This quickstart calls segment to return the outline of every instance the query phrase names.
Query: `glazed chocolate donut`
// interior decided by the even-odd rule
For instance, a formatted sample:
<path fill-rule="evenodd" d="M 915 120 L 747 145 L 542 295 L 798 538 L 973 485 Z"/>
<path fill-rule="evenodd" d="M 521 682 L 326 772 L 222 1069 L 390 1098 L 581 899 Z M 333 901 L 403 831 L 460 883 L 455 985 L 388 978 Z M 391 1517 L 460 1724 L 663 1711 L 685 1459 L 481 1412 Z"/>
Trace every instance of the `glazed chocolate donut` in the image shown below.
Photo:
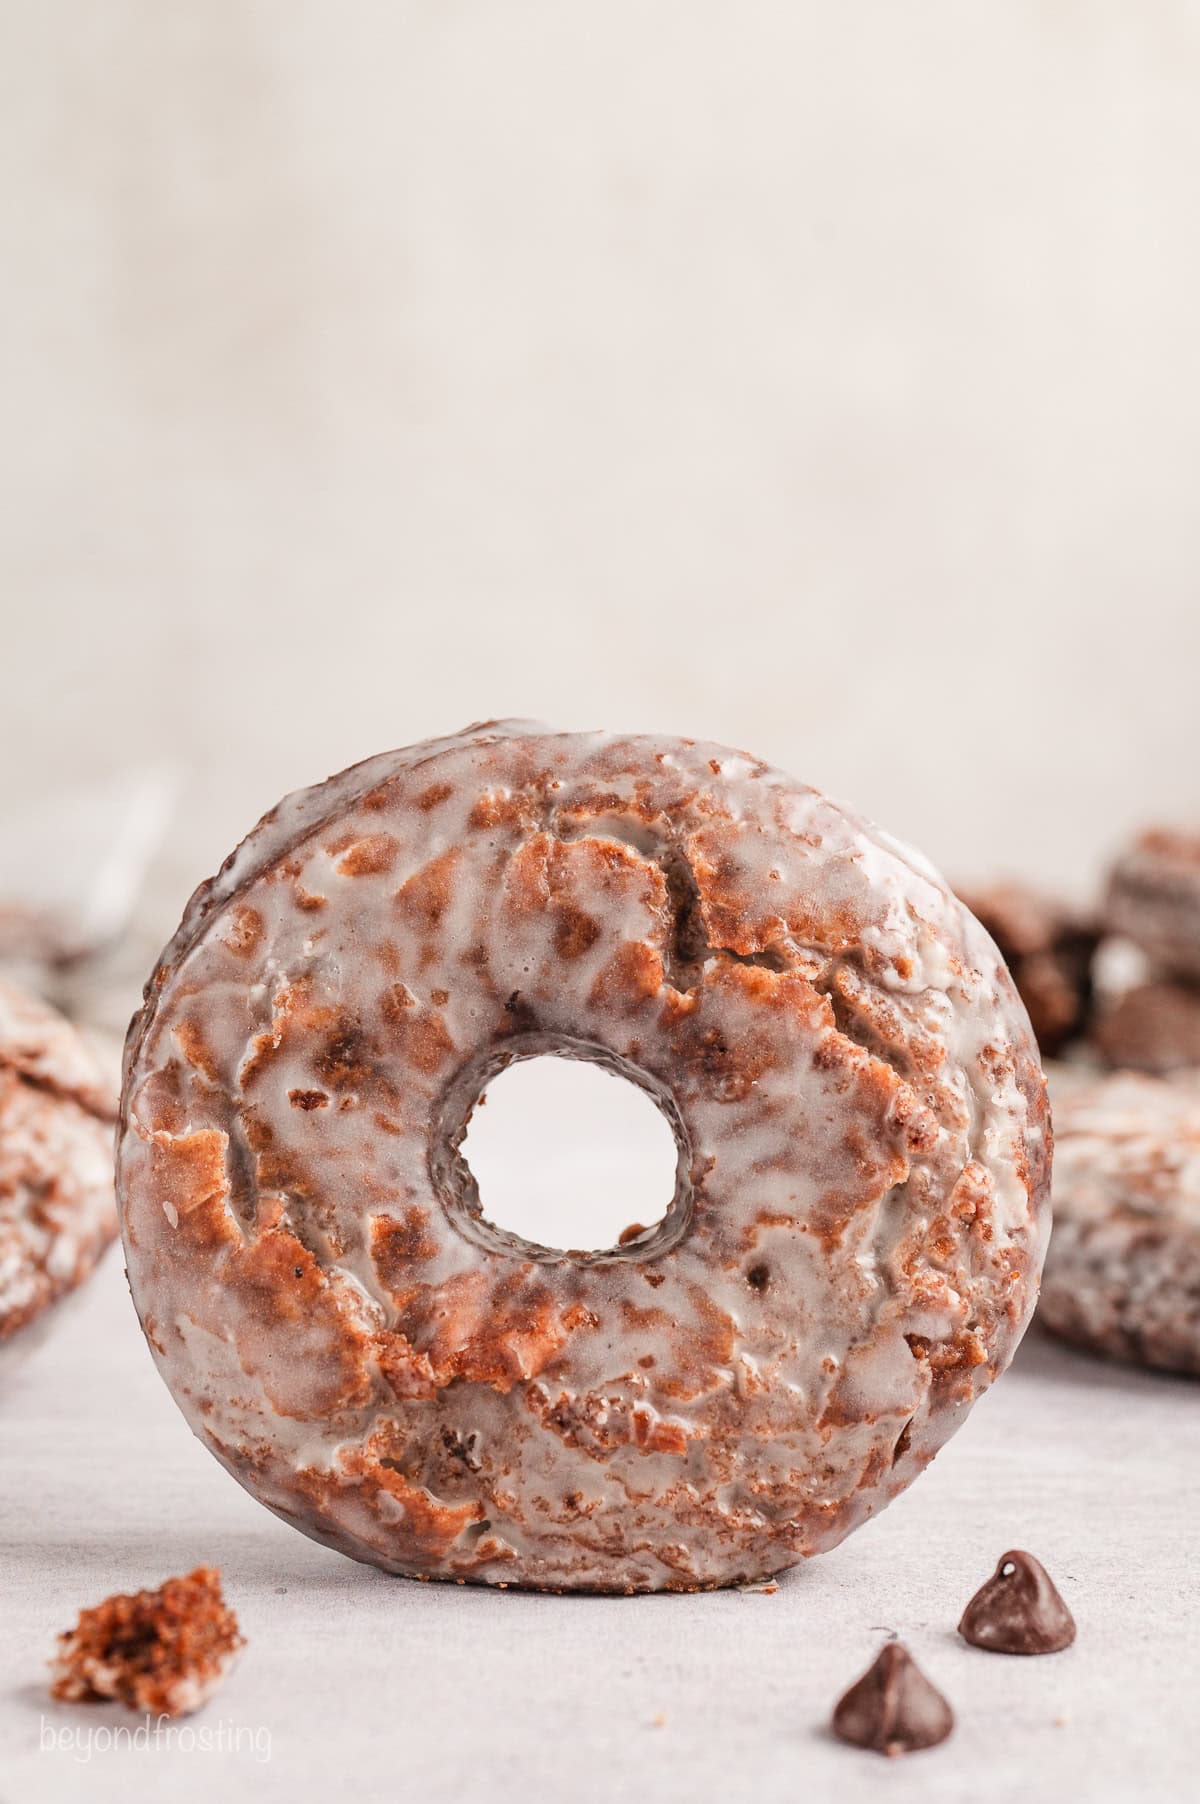
<path fill-rule="evenodd" d="M 1152 1367 L 1200 1374 L 1200 1077 L 1166 1080 L 1125 1072 L 1056 1089 L 1055 1219 L 1038 1318 L 1056 1334 L 1094 1351 Z"/>
<path fill-rule="evenodd" d="M 0 1352 L 3 1362 L 34 1344 L 36 1325 L 47 1326 L 55 1313 L 50 1308 L 83 1282 L 117 1233 L 111 1150 L 115 1102 L 81 1037 L 64 1018 L 34 997 L 0 980 Z"/>
<path fill-rule="evenodd" d="M 509 721 L 381 756 L 283 802 L 196 895 L 152 979 L 127 1045 L 118 1184 L 132 1293 L 161 1371 L 195 1430 L 257 1498 L 319 1540 L 397 1573 L 565 1589 L 689 1589 L 760 1578 L 832 1546 L 906 1487 L 1008 1361 L 1034 1303 L 1048 1224 L 1049 1133 L 1043 1081 L 1024 1010 L 991 942 L 922 860 L 820 795 L 745 755 L 691 740 L 560 735 Z M 536 1246 L 487 1221 L 459 1145 L 486 1083 L 510 1062 L 547 1053 L 594 1061 L 640 1085 L 664 1111 L 679 1144 L 677 1191 L 662 1220 L 625 1244 L 587 1253 Z"/>

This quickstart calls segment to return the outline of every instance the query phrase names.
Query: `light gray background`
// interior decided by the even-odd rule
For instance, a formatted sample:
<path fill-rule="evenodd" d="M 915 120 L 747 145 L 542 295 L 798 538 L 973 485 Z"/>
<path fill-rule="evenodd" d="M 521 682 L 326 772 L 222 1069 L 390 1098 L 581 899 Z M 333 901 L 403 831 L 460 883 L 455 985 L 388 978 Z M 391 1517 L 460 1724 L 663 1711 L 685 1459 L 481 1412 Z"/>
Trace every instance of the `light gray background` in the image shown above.
<path fill-rule="evenodd" d="M 851 6 L 647 0 L 348 0 L 0 0 L 0 610 L 0 795 L 7 803 L 148 758 L 175 763 L 185 784 L 147 903 L 149 943 L 166 935 L 186 893 L 277 794 L 375 750 L 498 713 L 707 735 L 747 746 L 873 813 L 960 877 L 1014 868 L 1085 894 L 1110 847 L 1137 820 L 1200 814 L 1193 704 L 1200 643 L 1200 104 L 1200 6 L 1097 0 L 864 0 Z M 972 1798 L 1195 1796 L 1196 1391 L 1035 1346 L 923 1481 L 879 1523 L 769 1596 L 621 1603 L 493 1597 L 392 1583 L 308 1545 L 249 1502 L 188 1437 L 140 1346 L 114 1258 L 77 1314 L 13 1381 L 0 1418 L 0 1799 L 357 1796 L 390 1800 Z M 80 1604 L 207 1558 L 220 1562 L 252 1643 L 214 1713 L 272 1733 L 273 1761 L 39 1754 L 40 1661 Z M 961 1712 L 955 1742 L 898 1768 L 837 1748 L 820 1725 L 887 1627 L 902 1630 Z M 1014 1540 L 1047 1559 L 1081 1618 L 1078 1648 L 1030 1665 L 967 1653 L 951 1634 L 966 1595 Z"/>
<path fill-rule="evenodd" d="M 0 70 L 0 504 L 7 519 L 0 551 L 0 755 L 11 781 L 38 786 L 154 753 L 178 758 L 190 782 L 175 824 L 167 911 L 277 794 L 370 752 L 498 713 L 706 735 L 746 746 L 856 803 L 955 872 L 1028 867 L 1082 888 L 1129 822 L 1200 807 L 1192 721 L 1200 639 L 1200 239 L 1200 5 L 1113 0 L 859 0 L 851 6 L 693 0 L 425 0 L 38 0 L 3 0 Z"/>

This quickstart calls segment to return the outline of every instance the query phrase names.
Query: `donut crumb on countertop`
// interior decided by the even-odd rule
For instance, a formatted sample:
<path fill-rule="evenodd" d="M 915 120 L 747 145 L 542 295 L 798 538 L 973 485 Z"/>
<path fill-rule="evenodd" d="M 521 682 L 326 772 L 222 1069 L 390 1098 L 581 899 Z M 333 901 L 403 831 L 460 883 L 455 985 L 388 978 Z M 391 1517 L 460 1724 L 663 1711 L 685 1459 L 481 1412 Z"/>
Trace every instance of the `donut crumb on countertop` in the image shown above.
<path fill-rule="evenodd" d="M 52 1697 L 65 1702 L 116 1700 L 152 1716 L 190 1714 L 206 1702 L 228 1672 L 244 1643 L 234 1613 L 224 1602 L 218 1570 L 200 1566 L 185 1576 L 168 1579 L 159 1589 L 112 1595 L 95 1607 L 82 1609 L 76 1629 L 60 1635 L 53 1670 Z"/>

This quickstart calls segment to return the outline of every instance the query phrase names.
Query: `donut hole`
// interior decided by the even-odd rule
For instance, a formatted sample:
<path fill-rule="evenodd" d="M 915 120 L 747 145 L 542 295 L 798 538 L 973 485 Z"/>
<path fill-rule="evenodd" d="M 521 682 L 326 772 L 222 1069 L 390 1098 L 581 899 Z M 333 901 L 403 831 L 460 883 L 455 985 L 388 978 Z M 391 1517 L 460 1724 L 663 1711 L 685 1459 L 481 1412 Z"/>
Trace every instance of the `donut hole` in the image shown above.
<path fill-rule="evenodd" d="M 550 1252 L 625 1252 L 632 1255 L 652 1238 L 676 1198 L 679 1152 L 671 1125 L 646 1091 L 598 1063 L 551 1054 L 521 1060 L 492 1077 L 469 1119 L 461 1155 L 477 1187 L 484 1225 Z"/>

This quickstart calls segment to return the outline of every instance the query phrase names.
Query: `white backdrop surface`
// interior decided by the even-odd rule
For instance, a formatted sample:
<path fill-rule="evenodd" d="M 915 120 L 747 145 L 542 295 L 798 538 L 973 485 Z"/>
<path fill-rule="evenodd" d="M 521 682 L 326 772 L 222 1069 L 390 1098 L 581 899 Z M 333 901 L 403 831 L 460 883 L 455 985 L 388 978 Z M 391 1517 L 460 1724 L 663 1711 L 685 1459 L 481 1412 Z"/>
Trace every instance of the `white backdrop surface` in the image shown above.
<path fill-rule="evenodd" d="M 1200 6 L 941 0 L 824 5 L 453 0 L 225 0 L 203 7 L 138 0 L 2 0 L 6 46 L 0 69 L 1 608 L 0 753 L 7 782 L 35 789 L 152 754 L 178 760 L 189 786 L 173 827 L 163 917 L 276 795 L 375 750 L 505 712 L 563 724 L 693 733 L 745 746 L 853 802 L 957 873 L 1026 868 L 1083 889 L 1114 839 L 1144 815 L 1200 813 L 1193 705 L 1200 648 L 1200 337 L 1195 328 L 1200 263 Z"/>
<path fill-rule="evenodd" d="M 146 760 L 175 765 L 184 785 L 142 914 L 147 961 L 191 889 L 278 794 L 374 751 L 496 714 L 700 735 L 742 745 L 855 803 L 962 878 L 1015 869 L 1085 895 L 1112 844 L 1147 816 L 1200 817 L 1194 702 L 1200 657 L 1200 207 L 1200 5 L 1109 0 L 864 0 L 858 5 L 550 0 L 211 0 L 0 0 L 0 811 Z M 84 1304 L 7 1388 L 0 1417 L 0 1801 L 384 1797 L 419 1804 L 550 1799 L 1002 1801 L 1195 1797 L 1198 1417 L 1195 1390 L 1034 1344 L 928 1475 L 879 1522 L 769 1595 L 638 1601 L 497 1596 L 392 1582 L 312 1546 L 258 1509 L 191 1440 L 148 1363 L 114 1257 Z M 44 1656 L 81 1604 L 209 1559 L 220 1564 L 251 1643 L 213 1715 L 270 1736 L 271 1756 L 40 1751 Z M 889 1630 L 901 1631 L 960 1712 L 952 1744 L 895 1766 L 840 1748 L 822 1732 L 831 1703 Z M 1080 1618 L 1078 1647 L 1053 1661 L 1002 1661 L 962 1648 L 952 1630 L 968 1594 L 1012 1543 L 1043 1556 Z M 116 1723 L 104 1710 L 54 1713 L 55 1729 Z"/>

